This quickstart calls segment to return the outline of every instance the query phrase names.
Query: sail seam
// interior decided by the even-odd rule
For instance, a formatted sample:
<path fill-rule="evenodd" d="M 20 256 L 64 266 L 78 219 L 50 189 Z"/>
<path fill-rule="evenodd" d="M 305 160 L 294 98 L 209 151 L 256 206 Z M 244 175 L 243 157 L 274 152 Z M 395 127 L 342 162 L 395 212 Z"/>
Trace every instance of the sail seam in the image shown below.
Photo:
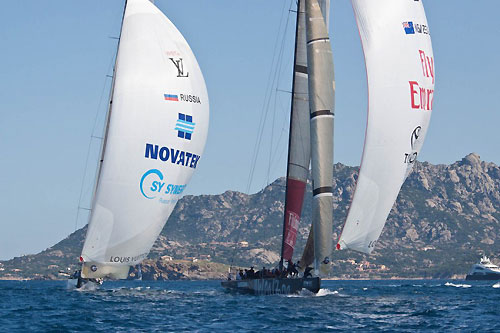
<path fill-rule="evenodd" d="M 312 113 L 311 112 L 310 118 L 312 119 L 319 116 L 332 116 L 333 118 L 334 114 L 329 110 L 319 110 Z"/>
<path fill-rule="evenodd" d="M 319 38 L 313 39 L 307 42 L 307 45 L 318 42 L 328 42 L 331 40 L 327 37 L 323 38 Z"/>
<path fill-rule="evenodd" d="M 333 193 L 333 188 L 332 186 L 326 187 L 320 187 L 316 189 L 313 190 L 313 196 L 316 196 L 320 194 L 329 193 Z"/>
<path fill-rule="evenodd" d="M 306 74 L 308 74 L 308 70 L 306 66 L 300 65 L 295 65 L 295 72 Z"/>
<path fill-rule="evenodd" d="M 289 165 L 292 165 L 308 171 L 310 170 L 306 167 L 305 167 L 302 165 L 295 163 L 289 163 Z"/>

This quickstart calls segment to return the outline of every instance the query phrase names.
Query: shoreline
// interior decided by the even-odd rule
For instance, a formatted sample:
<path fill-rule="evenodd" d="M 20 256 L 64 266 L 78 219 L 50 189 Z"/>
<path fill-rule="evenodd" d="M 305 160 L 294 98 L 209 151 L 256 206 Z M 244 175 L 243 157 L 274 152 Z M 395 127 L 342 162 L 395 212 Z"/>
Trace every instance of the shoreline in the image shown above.
<path fill-rule="evenodd" d="M 444 280 L 465 280 L 465 274 L 464 277 L 453 276 L 448 278 L 440 278 L 418 277 L 410 277 L 412 278 L 404 277 L 376 278 L 340 278 L 330 277 L 320 279 L 323 281 L 384 281 L 407 280 L 411 281 Z M 156 280 L 133 280 L 129 279 L 119 280 L 105 280 L 108 281 L 141 281 L 148 282 L 152 281 L 156 282 L 173 281 L 223 281 L 226 279 L 207 278 L 205 279 L 178 279 Z M 28 278 L 16 277 L 0 277 L 0 281 L 66 281 L 68 278 L 56 279 Z"/>

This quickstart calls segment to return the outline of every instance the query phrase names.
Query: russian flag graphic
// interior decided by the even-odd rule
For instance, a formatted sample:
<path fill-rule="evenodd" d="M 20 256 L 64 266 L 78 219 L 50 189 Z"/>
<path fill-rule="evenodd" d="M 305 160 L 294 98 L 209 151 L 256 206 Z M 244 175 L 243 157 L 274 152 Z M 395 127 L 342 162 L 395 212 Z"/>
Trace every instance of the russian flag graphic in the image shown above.
<path fill-rule="evenodd" d="M 178 101 L 178 95 L 170 94 L 164 94 L 164 99 L 170 101 Z"/>

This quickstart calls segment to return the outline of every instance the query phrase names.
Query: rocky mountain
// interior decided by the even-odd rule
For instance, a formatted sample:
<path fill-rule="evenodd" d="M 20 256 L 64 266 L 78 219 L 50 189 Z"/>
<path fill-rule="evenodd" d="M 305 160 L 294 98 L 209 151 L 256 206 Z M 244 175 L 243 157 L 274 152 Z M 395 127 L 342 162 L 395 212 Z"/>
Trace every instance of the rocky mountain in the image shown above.
<path fill-rule="evenodd" d="M 390 214 L 382 235 L 373 254 L 369 257 L 350 251 L 336 251 L 333 255 L 334 265 L 331 277 L 345 278 L 440 277 L 463 276 L 483 252 L 495 258 L 500 258 L 500 167 L 492 163 L 481 161 L 477 154 L 473 153 L 450 165 L 433 165 L 427 162 L 417 163 L 404 185 Z M 281 241 L 285 188 L 285 178 L 280 178 L 257 193 L 250 195 L 229 190 L 219 195 L 186 196 L 180 200 L 155 245 L 143 270 L 151 273 L 151 278 L 186 278 L 190 275 L 161 274 L 167 267 L 162 263 L 166 255 L 176 260 L 194 257 L 215 262 L 245 266 L 254 265 L 258 266 L 274 264 L 278 261 Z M 81 249 L 86 227 L 70 235 L 64 240 L 39 254 L 20 257 L 0 263 L 0 277 L 39 278 L 54 278 L 59 269 L 74 268 Z M 354 189 L 358 168 L 336 164 L 334 170 L 334 242 L 338 238 Z M 297 243 L 299 253 L 305 243 L 311 221 L 311 196 L 307 195 Z M 218 266 L 219 274 L 224 269 Z"/>

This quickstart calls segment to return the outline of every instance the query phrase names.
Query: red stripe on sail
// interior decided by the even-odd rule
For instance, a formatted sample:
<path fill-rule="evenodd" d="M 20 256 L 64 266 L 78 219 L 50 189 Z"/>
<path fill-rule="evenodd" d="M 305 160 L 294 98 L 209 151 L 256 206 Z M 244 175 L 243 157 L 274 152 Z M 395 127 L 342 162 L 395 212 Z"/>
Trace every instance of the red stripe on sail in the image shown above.
<path fill-rule="evenodd" d="M 298 227 L 299 225 L 302 208 L 306 185 L 306 183 L 298 180 L 288 179 L 287 182 L 287 193 L 285 215 L 285 226 L 283 248 L 283 258 L 286 260 L 291 260 L 293 255 L 294 249 L 296 243 Z"/>

